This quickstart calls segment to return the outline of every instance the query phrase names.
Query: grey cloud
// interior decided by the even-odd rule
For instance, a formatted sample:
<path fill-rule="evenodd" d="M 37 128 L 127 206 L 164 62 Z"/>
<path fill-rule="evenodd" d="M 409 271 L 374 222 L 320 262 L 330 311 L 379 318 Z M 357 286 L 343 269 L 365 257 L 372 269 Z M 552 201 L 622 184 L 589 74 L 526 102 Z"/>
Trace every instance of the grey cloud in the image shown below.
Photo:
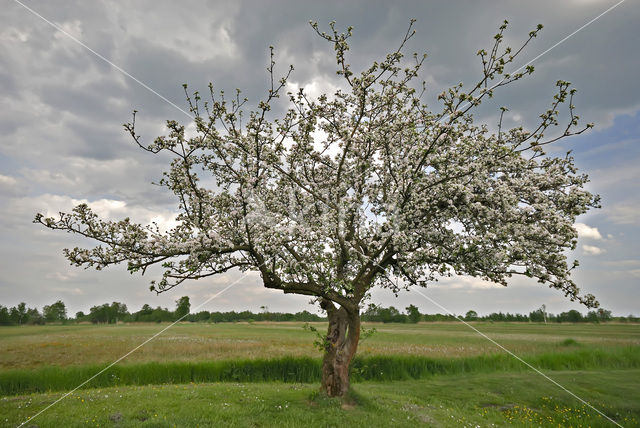
<path fill-rule="evenodd" d="M 42 101 L 58 112 L 65 111 L 75 114 L 83 112 L 90 112 L 95 118 L 100 118 L 102 123 L 112 123 L 123 119 L 122 108 L 116 103 L 126 96 L 125 89 L 111 78 L 98 78 L 84 84 L 79 85 L 71 83 L 62 87 L 59 82 L 50 82 L 43 84 L 39 90 Z"/>
<path fill-rule="evenodd" d="M 137 149 L 121 126 L 137 108 L 140 133 L 147 142 L 162 132 L 165 118 L 189 122 L 183 114 L 12 2 L 3 13 L 0 35 L 0 107 L 0 173 L 16 181 L 0 193 L 1 270 L 6 273 L 0 280 L 0 299 L 12 305 L 23 299 L 32 304 L 48 304 L 60 292 L 78 310 L 103 301 L 121 300 L 133 306 L 155 301 L 170 307 L 183 289 L 199 299 L 217 287 L 215 281 L 186 286 L 171 296 L 156 298 L 146 291 L 150 278 L 132 277 L 121 269 L 106 272 L 78 271 L 75 277 L 60 254 L 60 247 L 88 243 L 51 234 L 29 223 L 40 202 L 52 203 L 51 194 L 58 195 L 59 200 L 104 198 L 124 201 L 130 209 L 172 210 L 176 201 L 152 184 L 167 166 L 167 157 L 153 157 Z M 504 17 L 513 22 L 506 41 L 517 45 L 538 22 L 546 26 L 517 65 L 532 58 L 610 6 L 604 2 L 433 2 L 411 1 L 396 5 L 384 1 L 355 1 L 343 2 L 240 1 L 236 2 L 140 2 L 124 5 L 118 2 L 28 3 L 45 17 L 76 31 L 83 42 L 184 109 L 183 82 L 204 93 L 209 82 L 229 93 L 239 87 L 254 104 L 264 95 L 267 83 L 268 45 L 275 45 L 278 72 L 284 72 L 291 62 L 296 68 L 291 80 L 303 84 L 319 78 L 336 82 L 333 48 L 314 34 L 307 21 L 316 19 L 325 30 L 328 21 L 335 20 L 339 29 L 354 25 L 350 62 L 356 71 L 396 48 L 411 18 L 417 18 L 416 34 L 405 50 L 429 53 L 423 76 L 429 83 L 428 103 L 437 110 L 436 94 L 460 81 L 470 84 L 482 71 L 475 51 L 488 45 Z M 636 76 L 640 61 L 636 49 L 640 8 L 628 1 L 537 61 L 535 74 L 510 90 L 500 92 L 476 115 L 494 125 L 498 106 L 510 107 L 509 125 L 532 125 L 553 96 L 556 79 L 571 80 L 579 90 L 575 104 L 584 120 L 610 126 L 615 115 L 639 109 L 640 91 Z M 637 203 L 634 187 L 622 177 L 638 178 L 623 165 L 635 165 L 630 149 L 620 148 L 630 160 L 598 166 L 598 154 L 583 161 L 594 173 L 594 185 L 611 203 L 611 210 L 589 215 L 587 223 L 606 233 L 626 233 L 637 237 L 637 230 L 629 228 L 629 217 Z M 546 301 L 558 311 L 569 306 L 561 297 L 542 287 L 515 287 L 505 290 L 451 289 L 433 287 L 435 297 L 451 304 L 458 313 L 473 307 L 479 311 L 499 309 L 494 302 L 501 301 L 517 310 L 528 311 L 528 301 Z M 243 309 L 264 301 L 274 310 L 308 309 L 307 299 L 294 300 L 276 293 L 264 294 L 254 278 L 219 301 L 222 308 Z M 638 298 L 629 285 L 620 298 L 612 297 L 588 275 L 581 275 L 584 290 L 604 294 L 603 305 L 630 312 Z M 608 248 L 607 257 L 637 250 L 628 240 Z M 403 309 L 405 304 L 383 293 L 374 296 Z M 604 144 L 600 140 L 589 143 L 591 148 Z M 619 177 L 609 184 L 606 177 Z M 562 145 L 580 150 L 580 145 Z"/>

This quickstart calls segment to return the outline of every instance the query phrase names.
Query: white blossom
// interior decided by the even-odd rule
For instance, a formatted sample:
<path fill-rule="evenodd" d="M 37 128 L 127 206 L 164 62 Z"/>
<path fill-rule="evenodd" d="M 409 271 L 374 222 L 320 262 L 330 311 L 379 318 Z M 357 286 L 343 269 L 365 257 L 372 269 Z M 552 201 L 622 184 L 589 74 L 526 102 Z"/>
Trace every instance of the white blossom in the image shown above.
<path fill-rule="evenodd" d="M 235 268 L 260 271 L 265 287 L 316 297 L 356 313 L 372 287 L 380 285 L 398 292 L 401 285 L 390 277 L 404 277 L 404 284 L 425 284 L 443 275 L 464 274 L 506 285 L 512 275 L 529 275 L 588 305 L 597 305 L 592 295 L 581 296 L 571 277 L 565 251 L 576 247 L 577 236 L 575 218 L 598 204 L 598 198 L 583 189 L 588 177 L 578 173 L 571 156 L 554 157 L 544 153 L 545 145 L 578 132 L 572 106 L 573 90 L 561 80 L 550 109 L 541 115 L 540 127 L 528 132 L 520 127 L 491 133 L 486 124 L 475 124 L 472 112 L 481 101 L 529 73 L 504 77 L 502 68 L 516 57 L 505 54 L 499 37 L 491 55 L 482 50 L 483 72 L 476 83 L 465 89 L 461 83 L 441 93 L 442 109 L 432 111 L 423 103 L 414 83 L 423 65 L 421 58 L 405 70 L 400 49 L 358 74 L 345 61 L 346 35 L 319 32 L 335 49 L 339 74 L 348 90 L 339 89 L 329 96 L 306 97 L 304 90 L 287 94 L 289 108 L 278 118 L 272 108 L 287 89 L 288 73 L 279 81 L 271 64 L 272 86 L 256 111 L 243 112 L 243 98 L 211 92 L 206 107 L 189 98 L 197 129 L 185 136 L 185 126 L 168 120 L 168 133 L 145 147 L 135 131 L 135 116 L 127 128 L 136 142 L 149 153 L 168 152 L 174 157 L 160 184 L 175 194 L 181 211 L 172 230 L 164 231 L 123 220 L 118 222 L 102 220 L 85 204 L 58 218 L 35 218 L 46 227 L 74 232 L 96 240 L 96 248 L 65 250 L 72 264 L 99 268 L 127 261 L 130 270 L 144 272 L 149 265 L 160 264 L 164 269 L 163 277 L 151 286 L 160 293 L 184 281 L 213 275 Z M 552 135 L 558 125 L 558 108 L 566 102 L 572 120 Z M 215 189 L 202 188 L 198 174 L 207 174 L 218 184 Z"/>

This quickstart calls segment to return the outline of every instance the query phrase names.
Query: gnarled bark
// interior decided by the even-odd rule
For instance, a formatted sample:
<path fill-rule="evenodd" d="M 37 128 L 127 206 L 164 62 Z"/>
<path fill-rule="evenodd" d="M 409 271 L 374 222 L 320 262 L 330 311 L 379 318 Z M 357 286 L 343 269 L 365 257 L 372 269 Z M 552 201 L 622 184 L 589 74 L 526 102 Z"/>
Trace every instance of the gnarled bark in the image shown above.
<path fill-rule="evenodd" d="M 344 307 L 336 308 L 332 302 L 325 300 L 321 303 L 321 307 L 327 311 L 329 323 L 326 340 L 322 371 L 322 390 L 332 397 L 342 397 L 349 391 L 349 369 L 351 361 L 356 352 L 360 333 L 360 317 L 358 309 L 348 310 Z"/>

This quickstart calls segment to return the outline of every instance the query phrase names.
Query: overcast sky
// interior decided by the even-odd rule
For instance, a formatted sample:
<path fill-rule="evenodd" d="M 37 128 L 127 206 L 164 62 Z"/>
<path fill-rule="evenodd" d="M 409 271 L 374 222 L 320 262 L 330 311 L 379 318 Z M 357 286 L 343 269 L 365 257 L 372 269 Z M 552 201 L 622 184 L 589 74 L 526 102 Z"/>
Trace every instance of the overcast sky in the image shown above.
<path fill-rule="evenodd" d="M 236 272 L 188 284 L 157 297 L 147 289 L 152 276 L 131 276 L 123 265 L 99 272 L 71 267 L 62 254 L 62 248 L 91 243 L 31 224 L 36 212 L 53 214 L 85 201 L 103 216 L 169 224 L 178 202 L 151 182 L 159 180 L 168 160 L 139 150 L 122 129 L 136 108 L 141 135 L 148 141 L 163 133 L 166 118 L 189 122 L 184 114 L 14 1 L 6 0 L 0 22 L 0 304 L 11 307 L 22 301 L 38 308 L 62 298 L 71 313 L 116 299 L 136 311 L 143 303 L 173 307 L 175 299 L 188 294 L 194 307 L 242 276 Z M 520 2 L 406 1 L 390 7 L 385 1 L 290 1 L 179 2 L 149 1 L 123 2 L 40 2 L 23 0 L 23 4 L 64 29 L 87 46 L 180 107 L 186 108 L 182 83 L 201 90 L 211 81 L 219 90 L 240 88 L 253 103 L 261 98 L 267 86 L 268 45 L 275 46 L 278 65 L 283 72 L 290 63 L 295 66 L 292 82 L 316 94 L 333 90 L 338 84 L 331 47 L 316 36 L 307 22 L 316 20 L 323 26 L 335 19 L 339 28 L 354 27 L 349 63 L 357 70 L 396 48 L 411 18 L 416 18 L 417 33 L 406 50 L 429 53 L 422 78 L 428 82 L 430 98 L 457 82 L 472 83 L 479 75 L 481 64 L 475 53 L 488 46 L 504 18 L 512 23 L 505 40 L 515 46 L 540 22 L 546 26 L 514 68 L 536 57 L 616 3 L 612 1 L 585 0 Z M 584 293 L 594 293 L 604 307 L 619 315 L 640 314 L 640 193 L 640 73 L 640 3 L 627 0 L 535 61 L 536 72 L 522 84 L 502 92 L 477 117 L 494 127 L 498 106 L 509 106 L 507 126 L 532 126 L 551 100 L 557 79 L 570 80 L 578 90 L 575 103 L 582 120 L 597 124 L 592 132 L 561 141 L 554 151 L 573 150 L 578 168 L 592 177 L 589 189 L 601 195 L 603 208 L 578 218 L 579 246 L 570 256 L 582 261 L 574 277 Z M 420 291 L 455 313 L 504 311 L 527 313 L 545 303 L 551 312 L 583 308 L 566 300 L 561 293 L 531 281 L 515 280 L 506 288 L 470 278 L 453 277 Z M 248 274 L 226 292 L 201 308 L 209 310 L 257 310 L 265 304 L 272 311 L 314 310 L 307 299 L 262 288 L 258 275 Z M 396 297 L 385 291 L 374 292 L 372 302 L 403 309 L 411 302 L 427 313 L 444 312 L 414 291 Z"/>

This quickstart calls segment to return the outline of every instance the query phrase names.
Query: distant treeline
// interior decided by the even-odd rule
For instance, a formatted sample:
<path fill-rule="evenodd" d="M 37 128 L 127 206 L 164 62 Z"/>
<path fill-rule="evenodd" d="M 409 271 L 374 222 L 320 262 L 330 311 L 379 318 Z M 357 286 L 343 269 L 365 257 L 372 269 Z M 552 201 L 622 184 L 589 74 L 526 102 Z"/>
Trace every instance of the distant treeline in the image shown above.
<path fill-rule="evenodd" d="M 74 317 L 68 316 L 65 303 L 60 300 L 50 305 L 44 306 L 42 312 L 35 308 L 27 308 L 25 302 L 10 308 L 0 305 L 0 325 L 42 325 L 46 323 L 73 323 L 88 322 L 96 324 L 112 324 L 120 322 L 171 322 L 179 320 L 190 322 L 215 322 L 282 321 L 301 321 L 306 322 L 323 321 L 327 318 L 305 311 L 289 313 L 270 312 L 263 306 L 263 312 L 255 313 L 249 311 L 235 312 L 216 312 L 202 311 L 195 313 L 190 313 L 190 302 L 188 297 L 184 296 L 176 301 L 176 307 L 173 311 L 159 306 L 154 308 L 146 304 L 137 312 L 129 312 L 126 304 L 118 302 L 107 303 L 92 307 L 87 314 L 81 311 L 76 313 Z"/>
<path fill-rule="evenodd" d="M 393 306 L 386 308 L 371 303 L 361 315 L 363 321 L 377 322 L 416 323 L 422 321 L 428 322 L 441 321 L 452 321 L 460 319 L 467 321 L 497 321 L 520 322 L 602 322 L 615 320 L 622 322 L 639 322 L 640 318 L 632 315 L 625 317 L 613 317 L 611 311 L 603 309 L 590 311 L 585 315 L 576 310 L 572 310 L 558 314 L 547 313 L 542 309 L 534 310 L 527 315 L 497 312 L 482 316 L 478 315 L 476 311 L 470 310 L 463 316 L 447 314 L 421 314 L 416 306 L 411 305 L 406 308 L 406 313 L 402 313 Z"/>
<path fill-rule="evenodd" d="M 305 311 L 294 313 L 269 312 L 266 307 L 262 306 L 262 312 L 256 313 L 250 311 L 234 312 L 216 312 L 202 311 L 190 314 L 190 301 L 186 295 L 176 301 L 176 307 L 173 311 L 159 306 L 154 308 L 146 303 L 139 311 L 129 312 L 125 304 L 118 302 L 107 303 L 89 308 L 89 313 L 77 312 L 74 317 L 68 316 L 66 306 L 61 300 L 49 305 L 45 305 L 41 312 L 36 308 L 27 308 L 25 302 L 10 308 L 0 305 L 0 325 L 41 325 L 47 323 L 74 323 L 87 322 L 97 324 L 112 324 L 120 322 L 130 323 L 137 322 L 171 322 L 179 320 L 191 322 L 214 322 L 293 321 L 311 322 L 326 321 L 325 317 Z M 410 323 L 464 320 L 470 321 L 546 322 L 550 323 L 573 322 L 604 322 L 608 321 L 629 322 L 640 322 L 640 318 L 630 315 L 626 317 L 614 317 L 609 310 L 601 309 L 590 311 L 585 315 L 576 310 L 572 310 L 558 314 L 546 313 L 543 308 L 532 311 L 528 315 L 497 312 L 482 316 L 478 315 L 476 311 L 470 309 L 463 317 L 447 314 L 422 314 L 416 306 L 410 304 L 404 313 L 392 306 L 387 307 L 371 304 L 361 313 L 362 321 L 390 323 Z"/>

